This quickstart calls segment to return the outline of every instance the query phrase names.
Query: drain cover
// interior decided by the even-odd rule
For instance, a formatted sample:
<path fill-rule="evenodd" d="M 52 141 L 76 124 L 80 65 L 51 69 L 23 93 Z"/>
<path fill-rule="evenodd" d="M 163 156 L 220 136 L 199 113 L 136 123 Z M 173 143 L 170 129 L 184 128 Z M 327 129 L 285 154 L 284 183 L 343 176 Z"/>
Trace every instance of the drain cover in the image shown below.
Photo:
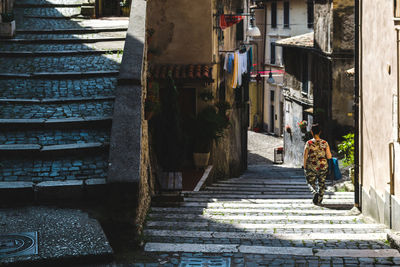
<path fill-rule="evenodd" d="M 182 257 L 181 260 L 179 267 L 195 267 L 199 266 L 203 267 L 207 266 L 208 267 L 230 267 L 230 258 L 216 257 Z"/>
<path fill-rule="evenodd" d="M 0 235 L 0 258 L 3 258 L 15 256 L 19 256 L 34 255 L 38 253 L 37 232 L 27 232 L 23 233 L 6 234 Z"/>

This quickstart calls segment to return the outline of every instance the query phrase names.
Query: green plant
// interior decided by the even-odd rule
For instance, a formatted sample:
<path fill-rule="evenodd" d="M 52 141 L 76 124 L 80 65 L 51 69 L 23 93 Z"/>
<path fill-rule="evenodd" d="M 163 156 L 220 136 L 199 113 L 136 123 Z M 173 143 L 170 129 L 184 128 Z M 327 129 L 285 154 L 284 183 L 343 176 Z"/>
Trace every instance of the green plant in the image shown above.
<path fill-rule="evenodd" d="M 14 20 L 14 14 L 11 12 L 6 12 L 1 14 L 2 20 L 2 22 L 10 22 Z"/>
<path fill-rule="evenodd" d="M 338 151 L 343 157 L 344 155 L 343 163 L 344 161 L 344 166 L 350 166 L 354 165 L 354 133 L 350 133 L 344 136 L 343 135 L 344 141 L 338 145 Z"/>
<path fill-rule="evenodd" d="M 203 101 L 207 102 L 213 100 L 214 98 L 213 94 L 211 90 L 206 90 L 208 91 L 204 91 L 199 94 L 199 96 Z"/>
<path fill-rule="evenodd" d="M 218 109 L 219 112 L 223 112 L 224 114 L 227 110 L 231 109 L 231 106 L 229 102 L 225 101 L 220 101 L 215 104 L 215 105 Z"/>
<path fill-rule="evenodd" d="M 195 152 L 206 153 L 210 151 L 212 142 L 214 141 L 218 142 L 219 139 L 224 136 L 224 131 L 229 125 L 229 121 L 225 113 L 226 112 L 217 111 L 216 107 L 210 105 L 205 108 L 199 113 L 194 121 L 192 129 L 192 136 L 193 134 L 195 149 L 194 147 Z"/>

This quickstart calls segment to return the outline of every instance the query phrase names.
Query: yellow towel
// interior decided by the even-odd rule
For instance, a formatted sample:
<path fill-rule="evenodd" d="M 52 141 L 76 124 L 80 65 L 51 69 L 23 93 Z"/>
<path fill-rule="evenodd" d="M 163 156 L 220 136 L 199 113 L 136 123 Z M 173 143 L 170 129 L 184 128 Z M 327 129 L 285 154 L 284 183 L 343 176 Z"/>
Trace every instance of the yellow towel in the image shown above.
<path fill-rule="evenodd" d="M 233 74 L 232 81 L 232 88 L 236 88 L 237 84 L 238 67 L 238 54 L 236 51 L 234 54 Z"/>

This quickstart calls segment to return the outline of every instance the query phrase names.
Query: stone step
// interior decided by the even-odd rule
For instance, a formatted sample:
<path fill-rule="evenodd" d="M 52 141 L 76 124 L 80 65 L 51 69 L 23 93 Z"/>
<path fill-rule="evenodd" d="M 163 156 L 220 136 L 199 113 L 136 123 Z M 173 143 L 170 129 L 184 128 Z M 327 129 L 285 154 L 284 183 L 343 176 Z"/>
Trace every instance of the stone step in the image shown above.
<path fill-rule="evenodd" d="M 71 128 L 41 129 L 32 130 L 28 129 L 17 131 L 14 129 L 9 131 L 3 130 L 0 134 L 0 144 L 5 145 L 11 145 L 32 144 L 41 146 L 70 144 L 75 143 L 109 143 L 110 139 L 110 128 L 95 128 L 91 126 L 82 125 L 75 129 Z"/>
<path fill-rule="evenodd" d="M 61 29 L 39 29 L 35 30 L 25 29 L 16 29 L 17 35 L 22 34 L 72 34 L 76 33 L 80 34 L 85 33 L 93 33 L 108 32 L 123 31 L 127 31 L 127 27 L 83 27 L 79 28 L 73 28 L 67 29 L 69 28 Z"/>
<path fill-rule="evenodd" d="M 27 38 L 23 39 L 24 38 L 10 39 L 4 39 L 3 38 L 2 43 L 21 44 L 54 44 L 52 43 L 60 44 L 64 44 L 85 43 L 110 42 L 119 41 L 125 41 L 125 37 L 102 37 L 92 38 L 88 34 L 86 39 L 83 35 L 81 39 L 78 35 L 76 38 L 50 38 L 53 36 L 48 36 L 48 38 L 38 39 Z"/>
<path fill-rule="evenodd" d="M 308 189 L 308 187 L 306 183 L 302 184 L 273 184 L 257 185 L 253 185 L 249 184 L 247 185 L 239 184 L 241 185 L 231 184 L 213 184 L 212 186 L 208 186 L 205 188 L 212 190 L 225 190 L 225 189 L 229 190 L 250 191 L 257 191 L 260 189 L 290 189 L 294 190 L 301 189 Z"/>
<path fill-rule="evenodd" d="M 0 51 L 0 57 L 35 57 L 52 56 L 56 57 L 63 56 L 67 56 L 88 55 L 95 55 L 110 54 L 114 54 L 121 53 L 122 50 L 68 50 L 66 51 L 40 51 L 36 52 L 24 51 Z"/>
<path fill-rule="evenodd" d="M 15 98 L 34 99 L 58 99 L 81 98 L 85 98 L 87 99 L 99 97 L 113 97 L 114 93 L 114 89 L 117 85 L 117 77 L 93 77 L 95 78 L 79 79 L 54 80 L 34 79 L 26 79 L 0 80 L 0 98 L 10 98 L 17 99 Z"/>
<path fill-rule="evenodd" d="M 116 98 L 113 96 L 95 96 L 93 97 L 76 97 L 62 98 L 64 97 L 58 98 L 54 98 L 48 99 L 50 98 L 38 99 L 32 99 L 16 98 L 18 99 L 12 98 L 0 98 L 0 103 L 4 103 L 25 104 L 51 104 L 62 103 L 66 103 L 73 102 L 71 103 L 80 102 L 85 102 L 104 101 L 108 101 L 113 100 Z"/>
<path fill-rule="evenodd" d="M 215 221 L 227 220 L 240 221 L 283 221 L 281 220 L 290 221 L 332 221 L 353 222 L 364 221 L 363 217 L 359 216 L 355 216 L 323 215 L 302 215 L 304 216 L 296 215 L 233 215 L 215 215 L 206 213 L 204 214 L 176 214 L 154 213 L 149 213 L 148 216 L 151 219 L 176 219 L 176 221 L 186 220 L 203 219 L 209 219 Z"/>
<path fill-rule="evenodd" d="M 106 41 L 102 42 L 85 43 L 87 42 L 79 43 L 57 44 L 52 43 L 46 44 L 34 44 L 12 43 L 3 43 L 0 47 L 0 55 L 3 57 L 15 57 L 20 54 L 20 55 L 33 56 L 43 56 L 43 54 L 48 54 L 48 56 L 58 56 L 73 55 L 77 53 L 82 53 L 80 54 L 89 53 L 120 53 L 124 49 L 124 45 L 125 41 L 117 41 L 111 42 Z M 6 52 L 12 53 L 11 55 L 7 55 Z"/>
<path fill-rule="evenodd" d="M 186 201 L 212 201 L 213 199 L 217 199 L 221 201 L 229 201 L 241 199 L 249 200 L 252 199 L 308 199 L 312 199 L 312 193 L 306 194 L 308 193 L 300 194 L 283 194 L 276 193 L 278 194 L 259 195 L 253 194 L 254 195 L 249 195 L 217 194 L 211 194 L 195 195 L 188 197 L 183 198 Z M 329 195 L 325 195 L 324 200 L 332 199 L 333 200 L 341 200 L 346 202 L 350 201 L 354 199 L 354 197 L 347 197 L 345 198 L 341 196 Z"/>
<path fill-rule="evenodd" d="M 48 80 L 57 79 L 62 79 L 67 80 L 83 78 L 87 78 L 100 77 L 100 78 L 112 76 L 117 76 L 120 72 L 117 70 L 98 70 L 96 71 L 81 71 L 83 72 L 78 71 L 64 72 L 59 71 L 51 72 L 43 72 L 21 73 L 0 73 L 0 80 L 3 79 L 50 79 Z"/>
<path fill-rule="evenodd" d="M 267 179 L 255 181 L 238 180 L 234 181 L 235 180 L 220 181 L 219 184 L 236 185 L 238 186 L 243 185 L 245 186 L 250 185 L 305 185 L 306 183 L 305 178 L 301 179 L 275 179 L 267 180 Z"/>
<path fill-rule="evenodd" d="M 341 210 L 319 209 L 284 209 L 280 208 L 272 209 L 264 208 L 266 209 L 260 208 L 232 208 L 201 208 L 185 207 L 173 208 L 151 207 L 151 213 L 173 213 L 188 214 L 192 213 L 197 214 L 217 214 L 221 213 L 228 214 L 244 214 L 259 213 L 266 214 L 264 213 L 279 214 L 324 214 L 328 214 L 345 215 L 348 211 Z"/>
<path fill-rule="evenodd" d="M 113 101 L 102 100 L 101 101 L 70 103 L 52 104 L 45 103 L 37 104 L 25 104 L 3 103 L 0 113 L 0 119 L 48 119 L 59 119 L 80 118 L 84 119 L 86 117 L 100 116 L 105 117 L 112 116 L 113 108 Z"/>
<path fill-rule="evenodd" d="M 29 16 L 58 17 L 68 17 L 80 15 L 81 11 L 80 7 L 74 7 L 72 8 L 68 7 L 52 8 L 54 7 L 48 8 L 44 8 L 37 7 L 33 8 L 24 8 L 21 13 L 23 12 L 24 16 Z M 18 13 L 21 10 L 17 10 Z"/>
<path fill-rule="evenodd" d="M 207 196 L 211 196 L 212 194 L 219 195 L 226 195 L 241 194 L 241 196 L 246 195 L 252 196 L 253 195 L 261 196 L 264 195 L 293 195 L 293 196 L 297 195 L 302 196 L 311 194 L 309 189 L 305 189 L 303 190 L 292 191 L 290 190 L 275 190 L 251 191 L 248 192 L 244 191 L 237 191 L 219 190 L 192 192 L 183 192 L 182 194 L 185 196 L 201 196 L 199 197 Z M 337 198 L 350 199 L 354 198 L 354 192 L 325 192 L 324 197 L 331 198 Z M 349 194 L 342 194 L 347 193 Z"/>
<path fill-rule="evenodd" d="M 202 244 L 180 243 L 154 243 L 150 242 L 145 245 L 144 250 L 147 252 L 172 252 L 217 253 L 232 253 L 255 254 L 291 255 L 326 257 L 361 257 L 384 258 L 392 257 L 400 259 L 400 252 L 394 249 L 381 249 L 377 250 L 369 249 L 322 249 L 306 248 L 284 247 L 253 246 L 237 244 Z"/>
<path fill-rule="evenodd" d="M 14 4 L 15 9 L 16 8 L 59 8 L 57 7 L 68 8 L 80 7 L 83 5 L 80 3 L 36 3 L 18 3 L 18 2 Z"/>
<path fill-rule="evenodd" d="M 269 234 L 265 233 L 243 232 L 230 232 L 208 231 L 198 231 L 176 230 L 165 230 L 149 229 L 145 229 L 143 234 L 147 237 L 170 237 L 172 240 L 174 237 L 199 238 L 228 239 L 243 239 L 247 240 L 252 239 L 268 239 L 291 240 L 338 240 L 342 241 L 359 240 L 367 241 L 376 240 L 386 240 L 387 233 L 369 233 L 361 234 L 339 233 L 318 233 L 296 234 Z"/>
<path fill-rule="evenodd" d="M 29 75 L 41 73 L 41 74 L 54 75 L 61 73 L 65 75 L 78 73 L 82 75 L 90 74 L 90 72 L 104 72 L 104 74 L 110 71 L 118 71 L 122 56 L 121 54 L 107 54 L 103 55 L 72 56 L 52 57 L 47 56 L 39 57 L 20 57 L 9 60 L 8 64 L 0 65 L 0 73 L 5 74 L 11 74 L 9 78 L 16 74 L 24 75 L 29 77 Z"/>
<path fill-rule="evenodd" d="M 22 40 L 32 40 L 30 41 L 39 40 L 56 40 L 69 39 L 67 40 L 74 39 L 72 40 L 79 39 L 88 40 L 88 43 L 94 39 L 109 38 L 126 38 L 126 31 L 122 30 L 123 31 L 107 31 L 103 32 L 81 33 L 46 33 L 42 34 L 34 33 L 27 33 L 23 34 L 21 33 L 15 38 L 8 40 L 4 40 L 4 42 L 8 41 L 9 42 L 18 42 Z"/>
<path fill-rule="evenodd" d="M 43 146 L 35 144 L 20 144 L 0 145 L 0 156 L 11 158 L 23 158 L 40 157 L 48 155 L 62 155 L 66 156 L 76 154 L 92 154 L 101 153 L 109 150 L 109 143 L 97 143 L 72 143 L 56 145 L 47 145 Z"/>
<path fill-rule="evenodd" d="M 148 221 L 145 228 L 154 227 L 158 229 L 166 229 L 170 230 L 172 226 L 175 229 L 186 229 L 184 230 L 209 228 L 218 229 L 244 229 L 248 230 L 263 229 L 268 229 L 276 231 L 280 229 L 286 230 L 287 229 L 294 229 L 301 230 L 302 233 L 307 229 L 313 232 L 320 232 L 321 229 L 334 230 L 335 233 L 344 229 L 351 229 L 363 232 L 380 230 L 384 231 L 385 227 L 384 225 L 376 224 L 352 223 L 332 224 L 328 221 L 327 223 L 292 223 L 288 224 L 278 223 L 259 223 L 255 222 L 249 223 L 239 223 L 235 222 L 229 223 L 222 223 L 209 220 L 205 221 Z"/>
<path fill-rule="evenodd" d="M 98 19 L 82 19 L 76 18 L 67 20 L 51 19 L 27 18 L 22 18 L 18 20 L 18 16 L 16 22 L 17 23 L 16 28 L 20 30 L 27 30 L 31 31 L 44 30 L 49 30 L 76 29 L 99 28 L 104 28 L 108 27 L 112 28 L 121 27 L 127 27 L 129 22 L 129 18 L 110 19 L 106 18 Z"/>
<path fill-rule="evenodd" d="M 2 166 L 0 170 L 0 181 L 31 181 L 36 183 L 46 181 L 79 180 L 93 178 L 106 178 L 108 165 L 108 153 L 100 153 L 88 155 L 84 153 L 79 153 L 75 155 L 57 155 L 43 154 L 42 156 L 33 158 L 32 159 L 20 157 L 16 159 L 6 158 L 1 159 Z"/>
<path fill-rule="evenodd" d="M 37 129 L 50 128 L 65 127 L 63 126 L 70 127 L 75 127 L 77 126 L 82 127 L 86 127 L 96 125 L 110 125 L 112 121 L 112 117 L 94 117 L 96 116 L 91 117 L 79 117 L 64 119 L 0 119 L 0 125 L 3 130 L 11 128 L 12 130 L 19 129 Z"/>

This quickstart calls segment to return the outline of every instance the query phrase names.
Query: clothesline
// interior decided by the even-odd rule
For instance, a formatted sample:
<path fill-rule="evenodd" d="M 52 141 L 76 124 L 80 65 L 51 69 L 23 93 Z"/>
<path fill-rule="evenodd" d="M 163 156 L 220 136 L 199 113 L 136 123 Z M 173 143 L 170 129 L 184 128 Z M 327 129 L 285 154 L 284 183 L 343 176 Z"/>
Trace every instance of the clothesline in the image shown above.
<path fill-rule="evenodd" d="M 233 88 L 240 87 L 242 84 L 242 75 L 252 70 L 253 65 L 252 64 L 252 49 L 251 47 L 241 54 L 239 49 L 233 52 L 228 52 L 225 54 L 224 65 L 224 70 L 228 72 L 228 73 L 232 73 L 232 80 L 231 87 Z"/>

